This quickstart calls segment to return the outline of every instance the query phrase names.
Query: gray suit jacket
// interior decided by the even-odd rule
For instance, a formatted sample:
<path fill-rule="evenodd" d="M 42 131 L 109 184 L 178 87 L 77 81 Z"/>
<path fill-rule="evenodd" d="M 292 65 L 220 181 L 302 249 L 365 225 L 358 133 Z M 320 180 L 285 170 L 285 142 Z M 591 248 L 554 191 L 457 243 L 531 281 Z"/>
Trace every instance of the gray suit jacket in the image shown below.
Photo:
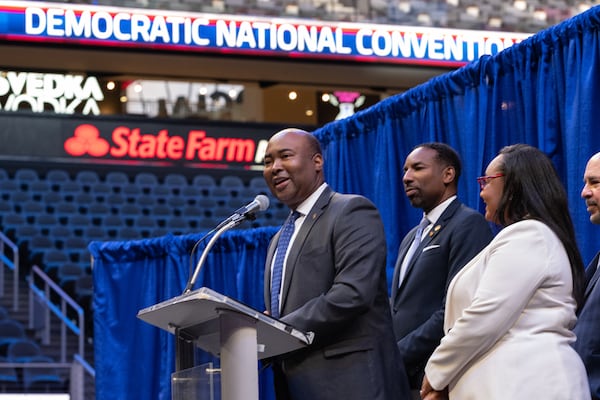
<path fill-rule="evenodd" d="M 399 349 L 413 389 L 420 388 L 424 366 L 443 336 L 444 308 L 447 287 L 456 273 L 492 240 L 493 236 L 488 223 L 480 213 L 462 204 L 459 200 L 455 199 L 446 209 L 422 241 L 408 267 L 402 285 L 398 287 L 400 266 L 413 240 L 416 229 L 411 230 L 402 241 L 392 283 L 391 301 L 394 329 Z"/>
<path fill-rule="evenodd" d="M 407 384 L 394 340 L 388 300 L 385 269 L 386 249 L 385 235 L 379 213 L 372 203 L 362 196 L 338 194 L 327 188 L 306 217 L 289 253 L 284 280 L 282 284 L 281 320 L 303 331 L 315 333 L 314 343 L 304 349 L 282 356 L 274 365 L 276 393 L 278 399 L 309 400 L 358 399 L 373 400 L 409 399 Z M 265 304 L 270 304 L 270 269 L 279 234 L 273 238 L 268 251 L 265 274 Z"/>

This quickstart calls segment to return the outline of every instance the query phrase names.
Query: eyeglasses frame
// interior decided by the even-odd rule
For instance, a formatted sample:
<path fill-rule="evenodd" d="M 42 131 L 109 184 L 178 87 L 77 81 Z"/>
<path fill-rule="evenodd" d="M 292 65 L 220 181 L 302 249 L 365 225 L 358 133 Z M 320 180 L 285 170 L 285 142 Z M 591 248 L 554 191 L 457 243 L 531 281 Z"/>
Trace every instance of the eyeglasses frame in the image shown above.
<path fill-rule="evenodd" d="M 503 177 L 506 175 L 503 173 L 499 173 L 494 175 L 488 176 L 481 176 L 476 178 L 481 190 L 482 190 L 488 185 L 491 180 L 496 178 Z"/>

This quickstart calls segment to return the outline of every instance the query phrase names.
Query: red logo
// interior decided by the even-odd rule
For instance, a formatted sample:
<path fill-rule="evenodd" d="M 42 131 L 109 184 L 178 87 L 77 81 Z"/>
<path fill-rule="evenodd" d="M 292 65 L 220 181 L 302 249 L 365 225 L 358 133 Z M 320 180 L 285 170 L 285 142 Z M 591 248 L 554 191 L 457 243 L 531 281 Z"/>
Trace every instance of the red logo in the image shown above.
<path fill-rule="evenodd" d="M 84 124 L 77 127 L 74 132 L 74 136 L 66 140 L 64 144 L 65 151 L 72 156 L 81 156 L 87 153 L 92 156 L 97 157 L 105 156 L 109 151 L 110 146 L 107 140 L 100 137 L 100 132 L 94 125 Z"/>

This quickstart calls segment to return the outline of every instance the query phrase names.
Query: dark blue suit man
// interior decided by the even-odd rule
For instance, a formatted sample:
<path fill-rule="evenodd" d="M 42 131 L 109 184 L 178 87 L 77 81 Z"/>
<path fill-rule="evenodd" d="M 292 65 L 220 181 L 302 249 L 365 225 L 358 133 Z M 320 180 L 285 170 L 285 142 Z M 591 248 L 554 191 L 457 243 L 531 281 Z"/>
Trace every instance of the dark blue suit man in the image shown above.
<path fill-rule="evenodd" d="M 597 268 L 600 256 L 599 252 L 586 269 L 586 288 L 584 296 L 584 303 L 580 310 L 574 332 L 577 338 L 573 346 L 581 357 L 587 370 L 592 399 L 600 400 L 600 285 L 598 281 L 600 276 L 600 269 Z M 587 209 L 590 214 L 590 221 L 595 224 L 600 224 L 600 153 L 596 153 L 588 162 L 584 174 L 584 186 L 580 196 L 585 200 Z"/>
<path fill-rule="evenodd" d="M 443 336 L 443 326 L 446 290 L 452 278 L 463 266 L 490 242 L 493 236 L 489 225 L 480 213 L 462 204 L 457 198 L 457 183 L 461 170 L 460 158 L 452 148 L 442 143 L 428 143 L 417 146 L 408 156 L 405 162 L 403 182 L 406 194 L 414 207 L 422 209 L 428 220 L 416 249 L 411 249 L 418 228 L 412 229 L 405 237 L 400 246 L 392 283 L 391 304 L 395 337 L 407 372 L 414 398 L 418 398 L 418 391 L 421 387 L 424 366 Z"/>

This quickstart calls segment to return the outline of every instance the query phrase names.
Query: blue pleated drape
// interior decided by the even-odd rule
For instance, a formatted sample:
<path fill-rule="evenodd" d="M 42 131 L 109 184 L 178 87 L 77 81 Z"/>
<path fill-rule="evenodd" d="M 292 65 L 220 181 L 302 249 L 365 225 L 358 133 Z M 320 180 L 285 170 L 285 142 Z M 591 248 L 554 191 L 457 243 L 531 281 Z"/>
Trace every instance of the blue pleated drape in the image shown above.
<path fill-rule="evenodd" d="M 571 212 L 577 228 L 580 247 L 585 260 L 590 260 L 600 246 L 600 231 L 590 224 L 580 193 L 586 160 L 600 149 L 600 43 L 599 39 L 600 5 L 584 13 L 535 35 L 495 56 L 487 56 L 460 69 L 435 78 L 402 94 L 391 97 L 349 118 L 326 125 L 314 132 L 326 148 L 326 174 L 329 182 L 338 191 L 365 194 L 373 200 L 380 210 L 386 227 L 388 242 L 388 277 L 392 270 L 401 237 L 420 220 L 420 211 L 412 208 L 404 196 L 402 178 L 404 158 L 416 144 L 431 141 L 440 141 L 450 144 L 460 153 L 463 163 L 463 172 L 459 184 L 459 197 L 467 204 L 478 209 L 482 209 L 476 177 L 482 175 L 487 164 L 503 146 L 516 143 L 527 143 L 538 147 L 551 157 L 568 191 Z"/>
<path fill-rule="evenodd" d="M 388 275 L 390 279 L 400 239 L 420 218 L 420 211 L 412 208 L 404 196 L 402 178 L 404 158 L 419 142 L 442 141 L 451 145 L 462 155 L 463 171 L 459 184 L 459 196 L 467 205 L 482 209 L 476 177 L 483 174 L 486 165 L 504 145 L 526 143 L 539 147 L 551 157 L 567 189 L 570 206 L 584 260 L 589 261 L 600 246 L 600 229 L 591 224 L 580 194 L 586 160 L 600 149 L 600 5 L 582 14 L 538 34 L 494 56 L 485 57 L 460 69 L 433 79 L 400 95 L 391 97 L 349 118 L 331 123 L 315 131 L 325 150 L 327 180 L 336 191 L 363 194 L 373 200 L 382 214 L 388 241 Z M 116 399 L 170 399 L 170 374 L 174 368 L 174 345 L 172 336 L 136 319 L 137 311 L 182 293 L 190 272 L 189 253 L 199 234 L 131 242 L 93 243 L 89 247 L 94 258 L 95 356 L 97 399 L 101 400 Z M 263 308 L 262 281 L 266 247 L 276 228 L 264 228 L 227 232 L 212 251 L 202 272 L 197 286 L 207 286 L 259 309 Z M 261 400 L 273 397 L 267 378 L 261 380 Z"/>
<path fill-rule="evenodd" d="M 139 310 L 181 295 L 207 241 L 201 242 L 190 263 L 190 255 L 193 245 L 203 236 L 198 234 L 125 242 L 92 242 L 89 247 L 93 258 L 94 292 L 94 324 L 96 387 L 97 399 L 113 400 L 148 399 L 171 400 L 170 377 L 175 368 L 175 343 L 173 335 L 135 318 Z M 265 310 L 262 290 L 264 265 L 269 241 L 277 228 L 257 228 L 250 231 L 239 230 L 226 232 L 211 250 L 193 288 L 209 287 L 259 310 Z M 273 398 L 271 377 L 268 372 L 261 374 L 260 387 L 262 400 Z M 199 350 L 196 363 L 213 362 L 218 364 L 218 360 Z"/>

